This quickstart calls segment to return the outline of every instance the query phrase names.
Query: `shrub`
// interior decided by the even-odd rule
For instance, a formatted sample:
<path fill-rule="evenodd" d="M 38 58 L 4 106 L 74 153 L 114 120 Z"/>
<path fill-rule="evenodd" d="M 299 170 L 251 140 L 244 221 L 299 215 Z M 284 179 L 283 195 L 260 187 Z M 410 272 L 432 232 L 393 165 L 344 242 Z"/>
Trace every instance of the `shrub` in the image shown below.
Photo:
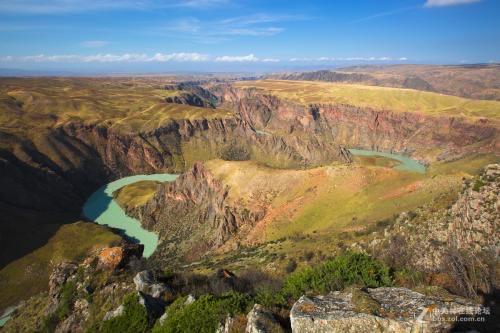
<path fill-rule="evenodd" d="M 350 285 L 357 285 L 369 287 L 374 287 L 387 286 L 392 284 L 392 275 L 388 266 L 364 254 L 348 252 L 348 253 L 327 261 L 323 264 L 315 268 L 306 268 L 292 274 L 285 280 L 282 295 L 284 299 L 291 297 L 295 299 L 308 292 L 323 293 L 330 291 L 342 289 Z"/>
<path fill-rule="evenodd" d="M 396 285 L 405 287 L 409 288 L 413 288 L 424 284 L 424 274 L 421 272 L 413 270 L 406 268 L 402 268 L 404 269 L 399 270 L 394 273 L 394 279 Z"/>
<path fill-rule="evenodd" d="M 56 310 L 51 314 L 43 318 L 41 332 L 53 332 L 57 326 L 59 322 L 63 321 L 70 313 L 75 299 L 76 293 L 76 285 L 74 281 L 67 281 L 63 286 L 61 290 L 59 304 Z"/>
<path fill-rule="evenodd" d="M 477 192 L 479 192 L 481 188 L 482 187 L 486 184 L 480 179 L 477 179 L 474 184 L 473 186 L 473 190 Z"/>
<path fill-rule="evenodd" d="M 153 333 L 178 332 L 212 332 L 216 331 L 219 325 L 225 318 L 228 314 L 233 316 L 239 313 L 247 313 L 251 304 L 251 300 L 249 296 L 235 292 L 231 292 L 218 297 L 208 294 L 202 296 L 191 304 L 185 305 L 185 298 L 181 298 L 174 302 L 167 310 L 167 317 L 162 325 L 158 324 L 153 329 Z"/>
<path fill-rule="evenodd" d="M 314 256 L 314 252 L 310 251 L 308 251 L 304 253 L 304 258 L 306 261 L 310 261 L 312 260 Z"/>
<path fill-rule="evenodd" d="M 285 270 L 287 273 L 291 273 L 295 271 L 297 267 L 297 264 L 295 260 L 294 259 L 290 259 L 286 266 L 285 265 Z"/>
<path fill-rule="evenodd" d="M 67 281 L 63 286 L 61 292 L 61 298 L 60 302 L 56 311 L 59 320 L 62 320 L 69 315 L 72 306 L 76 295 L 76 285 L 74 281 Z"/>
<path fill-rule="evenodd" d="M 125 296 L 123 306 L 124 304 L 124 311 L 122 315 L 103 322 L 102 332 L 109 333 L 136 333 L 147 332 L 150 328 L 147 311 L 144 306 L 139 303 L 139 298 L 137 294 L 133 293 Z"/>
<path fill-rule="evenodd" d="M 232 143 L 222 151 L 221 156 L 222 159 L 228 161 L 245 161 L 250 159 L 250 153 L 246 147 L 238 145 L 239 144 L 233 143 Z"/>

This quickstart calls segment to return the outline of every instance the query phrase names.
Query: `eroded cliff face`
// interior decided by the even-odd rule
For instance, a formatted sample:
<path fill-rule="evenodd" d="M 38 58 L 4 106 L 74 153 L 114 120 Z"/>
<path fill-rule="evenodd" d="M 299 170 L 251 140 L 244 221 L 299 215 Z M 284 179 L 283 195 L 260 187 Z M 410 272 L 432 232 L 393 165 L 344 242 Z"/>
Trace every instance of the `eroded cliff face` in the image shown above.
<path fill-rule="evenodd" d="M 127 213 L 139 219 L 143 226 L 158 233 L 160 238 L 160 244 L 155 256 L 163 258 L 194 259 L 220 247 L 229 240 L 237 237 L 241 228 L 250 226 L 263 217 L 266 212 L 262 209 L 251 210 L 231 202 L 228 197 L 229 188 L 216 179 L 202 163 L 196 163 L 188 171 L 180 176 L 173 182 L 169 182 L 158 185 L 158 189 L 153 197 L 145 205 L 133 207 L 124 207 Z"/>
<path fill-rule="evenodd" d="M 215 158 L 227 158 L 227 150 L 244 150 L 246 157 L 276 167 L 308 167 L 329 163 L 336 160 L 344 161 L 339 147 L 352 147 L 404 153 L 426 162 L 431 162 L 437 159 L 451 159 L 469 152 L 491 152 L 500 149 L 497 124 L 489 120 L 468 120 L 463 118 L 431 117 L 416 113 L 399 113 L 358 108 L 346 105 L 314 105 L 303 107 L 254 90 L 236 89 L 227 85 L 220 85 L 212 88 L 212 93 L 226 106 L 234 109 L 234 117 L 216 119 L 172 120 L 148 131 L 123 130 L 111 121 L 106 125 L 85 124 L 78 121 L 72 121 L 35 135 L 29 140 L 4 135 L 7 149 L 1 149 L 2 184 L 6 184 L 0 191 L 0 201 L 17 206 L 41 209 L 53 209 L 58 207 L 79 206 L 84 198 L 99 186 L 110 180 L 133 174 L 184 171 L 197 161 Z"/>
<path fill-rule="evenodd" d="M 500 150 L 500 143 L 498 139 L 498 123 L 487 119 L 469 119 L 461 117 L 433 116 L 412 112 L 393 112 L 389 110 L 376 110 L 369 108 L 361 108 L 343 104 L 321 105 L 310 105 L 306 107 L 282 100 L 254 89 L 239 89 L 224 84 L 213 91 L 221 100 L 234 106 L 241 118 L 254 128 L 280 137 L 287 145 L 295 148 L 311 163 L 319 163 L 338 158 L 338 146 L 404 153 L 430 163 L 437 159 L 453 158 L 471 152 L 492 152 Z"/>

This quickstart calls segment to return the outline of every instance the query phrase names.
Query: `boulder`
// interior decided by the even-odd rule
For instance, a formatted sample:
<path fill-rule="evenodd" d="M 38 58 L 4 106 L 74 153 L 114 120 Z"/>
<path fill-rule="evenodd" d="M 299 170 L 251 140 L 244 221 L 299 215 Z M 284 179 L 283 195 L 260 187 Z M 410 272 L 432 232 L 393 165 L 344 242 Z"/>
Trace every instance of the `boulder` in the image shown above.
<path fill-rule="evenodd" d="M 255 304 L 252 310 L 248 313 L 247 318 L 247 324 L 246 328 L 245 333 L 261 333 L 274 332 L 272 333 L 285 332 L 274 317 L 274 315 L 267 309 L 259 304 Z"/>
<path fill-rule="evenodd" d="M 184 304 L 187 305 L 189 305 L 195 302 L 196 298 L 193 295 L 189 294 Z"/>
<path fill-rule="evenodd" d="M 222 322 L 220 324 L 217 330 L 216 329 L 216 333 L 230 333 L 234 322 L 234 318 L 230 317 L 232 316 L 227 315 L 226 319 Z"/>
<path fill-rule="evenodd" d="M 145 292 L 149 291 L 149 289 L 154 283 L 154 277 L 151 271 L 145 270 L 136 274 L 136 275 L 133 279 L 137 291 Z"/>
<path fill-rule="evenodd" d="M 168 294 L 172 294 L 172 290 L 162 283 L 157 282 L 152 272 L 147 270 L 145 270 L 136 274 L 133 280 L 136 287 L 136 290 L 143 293 L 151 296 L 154 298 L 161 298 Z"/>
<path fill-rule="evenodd" d="M 99 265 L 113 270 L 122 268 L 130 262 L 134 258 L 141 258 L 144 249 L 144 245 L 140 244 L 126 244 L 121 246 L 115 247 L 106 248 L 102 250 L 98 256 Z"/>
<path fill-rule="evenodd" d="M 410 333 L 447 332 L 453 327 L 454 321 L 441 320 L 447 315 L 459 316 L 475 305 L 463 299 L 456 298 L 443 300 L 436 297 L 424 295 L 405 288 L 377 288 L 364 291 L 357 289 L 333 292 L 328 295 L 312 297 L 302 296 L 293 306 L 290 316 L 292 332 L 308 333 L 312 332 L 316 333 L 325 332 L 333 333 L 338 332 L 405 332 Z"/>
<path fill-rule="evenodd" d="M 110 311 L 108 311 L 105 315 L 103 319 L 105 321 L 112 319 L 119 316 L 123 314 L 124 310 L 124 306 L 122 303 L 117 309 Z"/>

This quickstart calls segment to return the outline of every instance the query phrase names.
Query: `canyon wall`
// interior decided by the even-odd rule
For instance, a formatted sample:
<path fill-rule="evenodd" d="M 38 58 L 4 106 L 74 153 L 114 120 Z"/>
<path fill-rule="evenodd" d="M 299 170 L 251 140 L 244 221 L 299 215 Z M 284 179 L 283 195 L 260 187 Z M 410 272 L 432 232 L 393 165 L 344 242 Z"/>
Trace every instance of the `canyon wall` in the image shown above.
<path fill-rule="evenodd" d="M 226 84 L 219 84 L 206 89 L 194 89 L 196 96 L 208 96 L 211 103 L 233 111 L 233 117 L 205 119 L 173 119 L 147 131 L 120 128 L 120 121 L 110 120 L 100 124 L 89 124 L 76 119 L 33 133 L 15 134 L 2 130 L 0 134 L 2 141 L 0 149 L 0 212 L 2 216 L 1 228 L 20 229 L 27 218 L 19 213 L 32 210 L 30 218 L 37 223 L 41 221 L 42 212 L 69 212 L 77 219 L 85 199 L 100 186 L 112 180 L 130 175 L 165 172 L 180 173 L 190 168 L 196 161 L 220 158 L 231 160 L 251 159 L 276 168 L 305 168 L 338 161 L 345 162 L 341 147 L 360 148 L 403 153 L 425 162 L 431 162 L 437 159 L 452 159 L 471 152 L 498 152 L 500 148 L 498 140 L 498 124 L 490 120 L 432 116 L 416 113 L 381 111 L 344 105 L 297 105 L 253 89 L 238 89 Z M 188 103 L 190 99 L 180 99 L 175 103 Z M 50 215 L 46 220 L 54 224 Z"/>
<path fill-rule="evenodd" d="M 428 163 L 440 159 L 454 158 L 470 152 L 495 152 L 500 150 L 500 142 L 498 138 L 498 123 L 493 120 L 479 118 L 475 119 L 460 117 L 435 116 L 416 112 L 395 112 L 388 110 L 376 110 L 369 108 L 362 108 L 344 104 L 314 104 L 304 106 L 288 102 L 254 89 L 239 89 L 226 85 L 222 85 L 213 90 L 222 102 L 232 105 L 243 120 L 260 132 L 279 136 L 286 146 L 294 147 L 297 152 L 304 157 L 307 164 L 320 164 L 338 158 L 339 146 L 402 153 Z"/>
<path fill-rule="evenodd" d="M 264 209 L 251 210 L 228 200 L 229 187 L 217 180 L 203 164 L 198 162 L 186 172 L 173 181 L 160 184 L 154 196 L 143 205 L 131 207 L 127 206 L 123 207 L 127 214 L 139 219 L 144 227 L 157 233 L 160 239 L 160 244 L 154 256 L 162 260 L 179 260 L 183 259 L 194 260 L 210 251 L 220 247 L 231 238 L 236 237 L 241 228 L 251 226 L 265 215 Z"/>

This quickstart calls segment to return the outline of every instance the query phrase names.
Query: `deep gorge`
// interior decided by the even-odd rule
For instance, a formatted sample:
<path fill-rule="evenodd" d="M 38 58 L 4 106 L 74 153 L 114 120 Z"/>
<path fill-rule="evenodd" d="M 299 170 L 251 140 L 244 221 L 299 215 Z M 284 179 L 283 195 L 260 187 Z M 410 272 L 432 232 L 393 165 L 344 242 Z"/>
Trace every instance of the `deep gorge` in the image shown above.
<path fill-rule="evenodd" d="M 440 159 L 452 159 L 471 152 L 493 152 L 499 149 L 496 124 L 486 119 L 473 120 L 451 117 L 434 117 L 413 113 L 400 113 L 341 105 L 318 105 L 300 106 L 254 90 L 237 89 L 224 84 L 210 88 L 211 92 L 218 98 L 220 106 L 234 110 L 234 117 L 211 119 L 178 119 L 146 132 L 125 131 L 115 127 L 111 119 L 107 125 L 87 124 L 77 120 L 71 121 L 32 135 L 28 138 L 20 138 L 3 132 L 5 145 L 0 151 L 0 165 L 1 173 L 0 202 L 3 212 L 2 235 L 23 227 L 24 222 L 33 227 L 39 222 L 62 223 L 80 216 L 81 206 L 88 195 L 107 182 L 130 175 L 168 172 L 181 173 L 198 160 L 207 160 L 215 158 L 256 160 L 272 167 L 285 168 L 305 168 L 343 160 L 338 147 L 351 147 L 401 153 L 427 163 Z M 25 253 L 13 251 L 17 241 L 7 241 L 0 262 L 1 266 Z M 18 214 L 18 210 L 33 210 L 35 217 Z M 63 215 L 60 219 L 52 218 L 52 213 Z M 40 245 L 36 243 L 24 251 L 29 251 Z M 6 253 L 16 253 L 13 257 Z"/>

